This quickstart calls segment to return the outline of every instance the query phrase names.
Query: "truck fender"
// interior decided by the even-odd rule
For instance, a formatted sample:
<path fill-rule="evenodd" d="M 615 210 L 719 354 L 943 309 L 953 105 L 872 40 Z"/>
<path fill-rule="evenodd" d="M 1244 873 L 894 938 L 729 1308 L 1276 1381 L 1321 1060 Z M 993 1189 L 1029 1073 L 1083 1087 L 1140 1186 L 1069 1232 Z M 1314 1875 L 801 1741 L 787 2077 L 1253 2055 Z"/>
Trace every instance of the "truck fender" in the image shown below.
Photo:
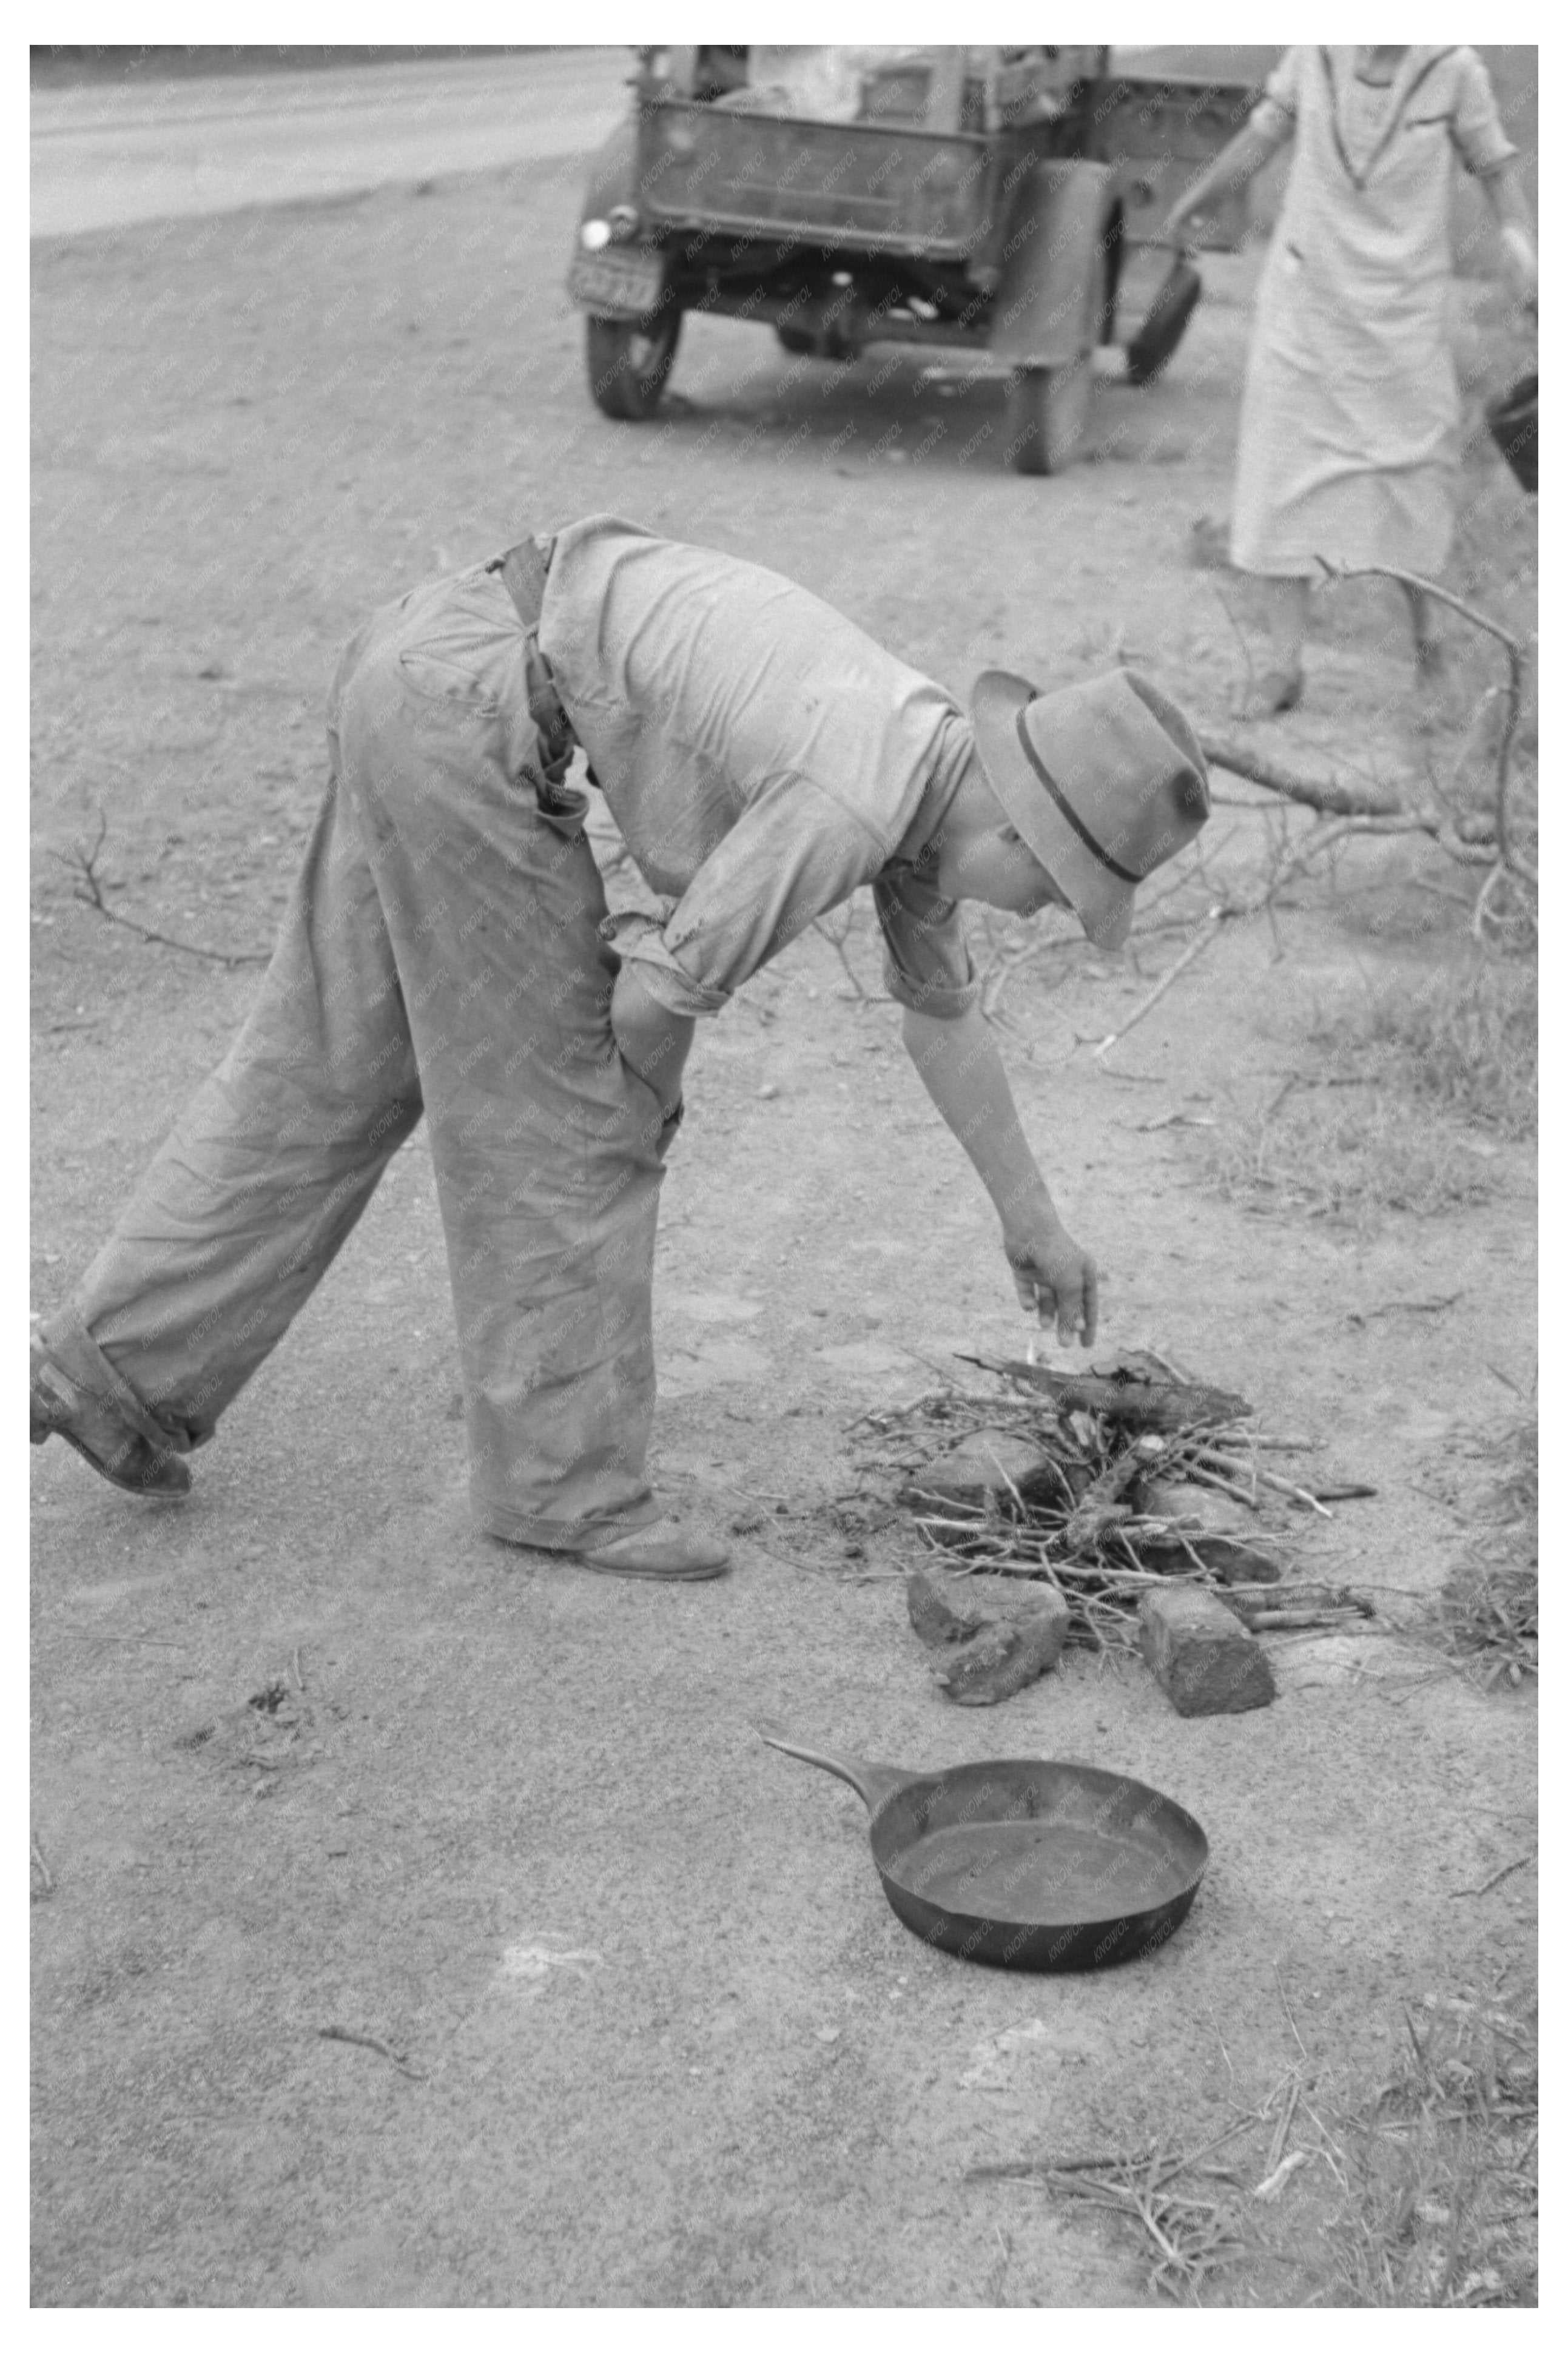
<path fill-rule="evenodd" d="M 1069 364 L 1092 347 L 1101 331 L 1099 308 L 1090 315 L 1090 292 L 1094 259 L 1110 237 L 1118 190 L 1112 168 L 1089 161 L 1062 159 L 1033 164 L 1017 192 L 1002 252 L 1002 275 L 995 294 L 988 347 L 997 358 L 1015 367 L 1053 367 Z"/>
<path fill-rule="evenodd" d="M 579 223 L 594 217 L 605 217 L 617 205 L 635 204 L 637 193 L 637 126 L 635 121 L 620 123 L 593 157 L 578 216 Z"/>

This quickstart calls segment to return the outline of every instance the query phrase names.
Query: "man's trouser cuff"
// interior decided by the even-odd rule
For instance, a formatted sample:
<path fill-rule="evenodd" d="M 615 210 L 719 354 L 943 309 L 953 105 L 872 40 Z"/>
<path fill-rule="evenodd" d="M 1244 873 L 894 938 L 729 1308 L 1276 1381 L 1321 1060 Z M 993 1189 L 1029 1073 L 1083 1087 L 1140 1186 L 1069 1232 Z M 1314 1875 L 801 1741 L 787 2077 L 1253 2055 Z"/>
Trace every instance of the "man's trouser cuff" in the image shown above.
<path fill-rule="evenodd" d="M 119 1372 L 92 1338 L 76 1309 L 66 1308 L 45 1321 L 40 1335 L 50 1357 L 76 1386 L 110 1406 L 158 1451 L 188 1452 L 210 1432 L 194 1438 L 185 1428 L 162 1422 Z"/>

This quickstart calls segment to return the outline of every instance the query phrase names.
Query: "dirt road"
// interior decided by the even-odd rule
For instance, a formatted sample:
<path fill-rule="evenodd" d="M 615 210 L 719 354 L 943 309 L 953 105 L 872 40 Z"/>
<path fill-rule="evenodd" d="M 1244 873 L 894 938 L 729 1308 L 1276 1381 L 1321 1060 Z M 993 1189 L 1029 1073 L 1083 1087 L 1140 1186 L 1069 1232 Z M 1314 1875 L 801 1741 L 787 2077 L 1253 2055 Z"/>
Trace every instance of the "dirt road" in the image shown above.
<path fill-rule="evenodd" d="M 196 80 L 35 91 L 31 103 L 31 227 L 34 237 L 68 235 L 143 220 L 226 213 L 250 206 L 341 196 L 381 185 L 588 152 L 612 129 L 623 104 L 630 53 L 602 47 L 329 69 L 309 74 L 278 72 Z"/>
<path fill-rule="evenodd" d="M 998 1712 L 951 1708 L 904 1619 L 909 1537 L 853 1515 L 855 1418 L 1023 1336 L 988 1206 L 901 1054 L 863 915 L 843 951 L 811 934 L 703 1032 L 666 1193 L 658 1285 L 660 1483 L 735 1538 L 733 1578 L 686 1592 L 618 1585 L 476 1539 L 468 1528 L 447 1282 L 428 1153 L 409 1145 L 320 1293 L 200 1458 L 186 1506 L 140 1510 L 52 1444 L 34 1458 L 35 2056 L 34 2298 L 64 2305 L 1136 2304 L 1153 2300 L 1146 2240 L 977 2165 L 1209 2137 L 1300 2064 L 1324 2122 L 1378 2084 L 1411 2004 L 1512 1985 L 1529 1963 L 1531 1875 L 1478 1890 L 1531 1839 L 1531 1695 L 1482 1698 L 1413 1633 L 1278 1641 L 1279 1702 L 1265 1714 L 1183 1722 L 1142 1674 L 1082 1654 Z M 1129 658 L 1211 716 L 1241 674 L 1245 606 L 1187 560 L 1193 517 L 1224 510 L 1250 264 L 1219 269 L 1172 380 L 1146 396 L 1102 390 L 1093 463 L 1029 484 L 999 469 L 1001 392 L 878 355 L 851 371 L 793 367 L 764 334 L 722 322 L 690 325 L 661 423 L 617 428 L 590 408 L 563 277 L 576 169 L 536 165 L 358 201 L 35 244 L 35 1305 L 54 1302 L 244 1010 L 255 975 L 145 944 L 82 907 L 58 859 L 97 832 L 111 908 L 208 949 L 262 951 L 321 786 L 321 699 L 336 649 L 367 607 L 537 526 L 606 507 L 790 571 L 958 691 L 997 659 L 1049 685 Z M 1418 1613 L 1467 1540 L 1448 1502 L 1468 1465 L 1531 1371 L 1530 1151 L 1435 1111 L 1428 1134 L 1468 1187 L 1429 1214 L 1294 1215 L 1215 1192 L 1204 1155 L 1240 1136 L 1377 989 L 1411 992 L 1466 950 L 1453 870 L 1436 855 L 1356 850 L 1337 879 L 1226 937 L 1102 1069 L 1084 1049 L 1133 1006 L 1185 934 L 1156 931 L 1110 961 L 1053 929 L 1000 1003 L 1022 1114 L 1071 1225 L 1104 1261 L 1108 1341 L 1173 1350 L 1380 1492 L 1285 1533 L 1293 1560 L 1377 1585 L 1394 1612 Z M 755 1716 L 912 1765 L 1033 1752 L 1120 1766 L 1171 1792 L 1206 1826 L 1214 1864 L 1181 1935 L 1136 1968 L 1065 1979 L 974 1970 L 925 1950 L 884 1905 L 854 1797 L 756 1741 Z M 1320 615 L 1300 736 L 1392 770 L 1420 757 L 1402 654 L 1376 594 L 1347 591 Z M 1205 2287 L 1205 2301 L 1295 2302 L 1332 2288 L 1334 2176 L 1315 2154 L 1273 2208 L 1272 2237 Z M 1465 550 L 1502 547 L 1529 606 L 1532 525 L 1486 449 L 1469 475 Z M 1263 820 L 1226 807 L 1166 923 L 1263 858 Z M 1323 1124 L 1352 1097 L 1304 1097 Z"/>

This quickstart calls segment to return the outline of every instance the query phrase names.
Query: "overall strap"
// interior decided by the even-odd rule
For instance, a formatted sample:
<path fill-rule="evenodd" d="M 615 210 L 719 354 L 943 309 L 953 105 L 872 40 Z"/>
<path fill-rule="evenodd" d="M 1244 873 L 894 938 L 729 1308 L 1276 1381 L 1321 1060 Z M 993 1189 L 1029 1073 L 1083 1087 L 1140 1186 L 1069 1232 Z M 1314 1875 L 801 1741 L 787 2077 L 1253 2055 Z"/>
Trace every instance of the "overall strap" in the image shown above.
<path fill-rule="evenodd" d="M 549 552 L 530 538 L 519 543 L 485 568 L 499 573 L 526 630 L 536 630 L 542 615 L 542 596 L 550 562 Z"/>
<path fill-rule="evenodd" d="M 524 669 L 530 712 L 542 741 L 543 777 L 535 779 L 542 807 L 554 812 L 576 797 L 560 793 L 561 781 L 578 740 L 556 690 L 552 675 L 538 644 L 538 630 L 552 543 L 542 547 L 529 538 L 484 567 L 499 575 L 518 613 L 524 630 Z"/>

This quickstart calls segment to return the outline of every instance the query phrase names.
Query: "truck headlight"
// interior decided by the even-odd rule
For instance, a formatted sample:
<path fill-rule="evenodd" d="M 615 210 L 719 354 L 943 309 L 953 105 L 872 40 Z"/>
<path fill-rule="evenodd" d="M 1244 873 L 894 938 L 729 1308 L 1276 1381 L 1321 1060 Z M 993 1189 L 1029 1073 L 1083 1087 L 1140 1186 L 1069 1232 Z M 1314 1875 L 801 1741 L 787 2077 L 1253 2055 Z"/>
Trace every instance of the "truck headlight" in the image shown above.
<path fill-rule="evenodd" d="M 579 232 L 580 245 L 588 252 L 597 252 L 611 241 L 613 232 L 608 222 L 601 218 L 591 218 L 582 223 Z"/>

